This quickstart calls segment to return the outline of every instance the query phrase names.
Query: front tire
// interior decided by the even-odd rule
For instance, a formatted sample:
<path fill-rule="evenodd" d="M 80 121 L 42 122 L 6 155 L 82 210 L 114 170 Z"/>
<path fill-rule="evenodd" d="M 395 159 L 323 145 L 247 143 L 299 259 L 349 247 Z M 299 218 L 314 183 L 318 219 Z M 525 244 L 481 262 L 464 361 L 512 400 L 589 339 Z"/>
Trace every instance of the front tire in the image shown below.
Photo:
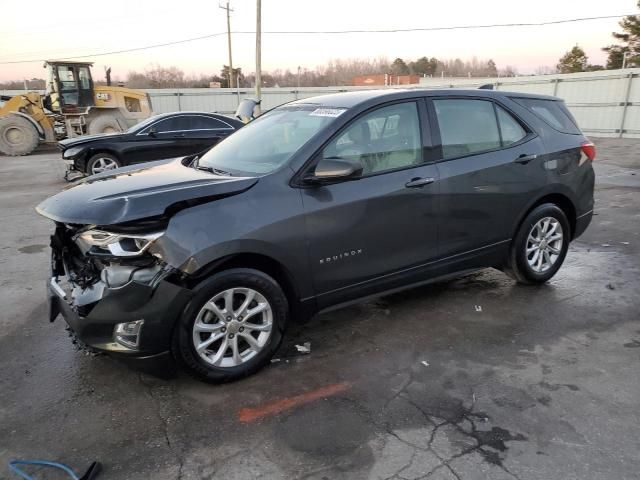
<path fill-rule="evenodd" d="M 561 266 L 566 256 L 571 236 L 571 231 L 569 223 L 562 209 L 550 202 L 539 206 L 529 213 L 520 227 L 515 237 L 510 250 L 509 265 L 505 271 L 517 281 L 523 284 L 541 284 L 551 279 L 557 272 Z"/>
<path fill-rule="evenodd" d="M 254 269 L 230 269 L 214 275 L 197 286 L 195 295 L 186 308 L 174 332 L 172 349 L 174 356 L 189 373 L 202 380 L 212 383 L 220 383 L 232 381 L 251 375 L 267 365 L 281 343 L 289 312 L 287 299 L 278 283 L 268 275 Z"/>
<path fill-rule="evenodd" d="M 39 144 L 39 136 L 37 130 L 29 120 L 18 115 L 12 114 L 0 118 L 0 152 L 9 156 L 18 156 L 30 154 Z"/>

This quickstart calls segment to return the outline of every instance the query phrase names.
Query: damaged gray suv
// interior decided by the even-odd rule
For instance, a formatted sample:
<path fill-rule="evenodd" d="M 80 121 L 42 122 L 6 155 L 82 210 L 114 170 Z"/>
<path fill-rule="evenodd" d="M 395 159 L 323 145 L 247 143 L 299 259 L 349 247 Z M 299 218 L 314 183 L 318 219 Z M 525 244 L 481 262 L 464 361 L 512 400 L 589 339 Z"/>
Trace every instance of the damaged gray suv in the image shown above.
<path fill-rule="evenodd" d="M 352 92 L 301 100 L 273 109 L 229 137 L 201 157 L 128 167 L 91 177 L 39 204 L 37 211 L 55 222 L 49 288 L 51 321 L 61 314 L 80 341 L 96 350 L 123 357 L 149 360 L 172 356 L 190 372 L 207 381 L 222 382 L 245 377 L 267 364 L 280 344 L 288 321 L 304 321 L 319 311 L 488 266 L 501 269 L 521 283 L 540 284 L 550 279 L 562 265 L 570 242 L 584 232 L 592 217 L 595 148 L 583 135 L 562 101 L 558 98 L 486 90 L 466 91 L 385 90 Z"/>

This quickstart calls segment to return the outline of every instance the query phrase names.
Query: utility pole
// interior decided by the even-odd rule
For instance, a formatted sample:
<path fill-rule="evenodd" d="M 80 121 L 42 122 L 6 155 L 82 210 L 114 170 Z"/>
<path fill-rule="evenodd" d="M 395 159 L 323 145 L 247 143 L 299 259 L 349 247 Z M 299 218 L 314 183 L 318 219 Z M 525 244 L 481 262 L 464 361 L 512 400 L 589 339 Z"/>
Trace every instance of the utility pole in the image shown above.
<path fill-rule="evenodd" d="M 261 100 L 261 30 L 261 0 L 256 0 L 257 11 L 256 34 L 256 57 L 255 88 L 256 101 L 257 101 L 255 116 L 259 116 L 261 112 L 260 102 Z"/>
<path fill-rule="evenodd" d="M 232 54 L 231 37 L 230 16 L 230 12 L 234 11 L 230 7 L 229 1 L 226 1 L 226 6 L 219 5 L 219 8 L 226 10 L 227 21 L 228 39 L 228 55 L 229 59 L 228 82 L 228 86 L 231 90 L 234 84 L 233 79 L 233 71 Z"/>

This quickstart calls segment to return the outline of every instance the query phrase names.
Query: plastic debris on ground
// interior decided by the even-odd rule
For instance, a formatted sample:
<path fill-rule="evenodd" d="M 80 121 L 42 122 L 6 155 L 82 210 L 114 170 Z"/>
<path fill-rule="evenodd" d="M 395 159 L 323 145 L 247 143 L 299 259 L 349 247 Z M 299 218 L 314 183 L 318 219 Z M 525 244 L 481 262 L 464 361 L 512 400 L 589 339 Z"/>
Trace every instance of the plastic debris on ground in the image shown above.
<path fill-rule="evenodd" d="M 482 306 L 480 305 L 475 305 L 475 311 L 478 312 L 482 312 Z"/>
<path fill-rule="evenodd" d="M 426 367 L 428 367 L 430 364 L 426 361 L 422 361 L 421 363 Z"/>
<path fill-rule="evenodd" d="M 311 347 L 310 342 L 305 342 L 305 343 L 301 345 L 297 345 L 296 343 L 295 347 L 299 353 L 305 354 L 309 354 L 311 351 Z"/>

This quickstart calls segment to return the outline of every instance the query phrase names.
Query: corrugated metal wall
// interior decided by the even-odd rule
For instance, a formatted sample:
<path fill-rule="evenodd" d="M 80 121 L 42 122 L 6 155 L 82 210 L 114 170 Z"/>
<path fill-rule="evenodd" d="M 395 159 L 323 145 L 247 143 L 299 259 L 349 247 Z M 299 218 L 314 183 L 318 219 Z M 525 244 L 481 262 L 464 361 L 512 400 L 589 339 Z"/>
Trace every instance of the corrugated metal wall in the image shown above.
<path fill-rule="evenodd" d="M 411 88 L 474 88 L 490 82 L 499 90 L 554 95 L 564 99 L 585 133 L 592 136 L 613 137 L 640 137 L 640 69 L 621 70 L 508 78 L 422 78 L 420 84 Z M 239 98 L 254 97 L 253 89 L 230 90 L 226 89 L 165 89 L 161 90 L 148 90 L 156 113 L 180 110 L 204 110 L 230 114 L 234 112 Z M 263 109 L 268 109 L 292 100 L 331 93 L 366 89 L 369 87 L 344 87 L 271 88 L 263 88 Z"/>
<path fill-rule="evenodd" d="M 632 69 L 525 77 L 503 78 L 421 78 L 421 83 L 412 88 L 476 88 L 482 84 L 491 83 L 499 90 L 555 95 L 564 99 L 585 133 L 594 136 L 617 137 L 640 137 L 640 69 Z M 191 110 L 209 111 L 230 114 L 234 112 L 239 99 L 255 96 L 253 89 L 149 89 L 148 92 L 152 100 L 153 109 L 157 113 Z M 264 88 L 262 106 L 265 110 L 293 100 L 331 93 L 366 89 L 370 87 L 304 87 L 299 89 L 291 88 Z M 14 95 L 22 91 L 0 91 L 4 95 Z"/>

